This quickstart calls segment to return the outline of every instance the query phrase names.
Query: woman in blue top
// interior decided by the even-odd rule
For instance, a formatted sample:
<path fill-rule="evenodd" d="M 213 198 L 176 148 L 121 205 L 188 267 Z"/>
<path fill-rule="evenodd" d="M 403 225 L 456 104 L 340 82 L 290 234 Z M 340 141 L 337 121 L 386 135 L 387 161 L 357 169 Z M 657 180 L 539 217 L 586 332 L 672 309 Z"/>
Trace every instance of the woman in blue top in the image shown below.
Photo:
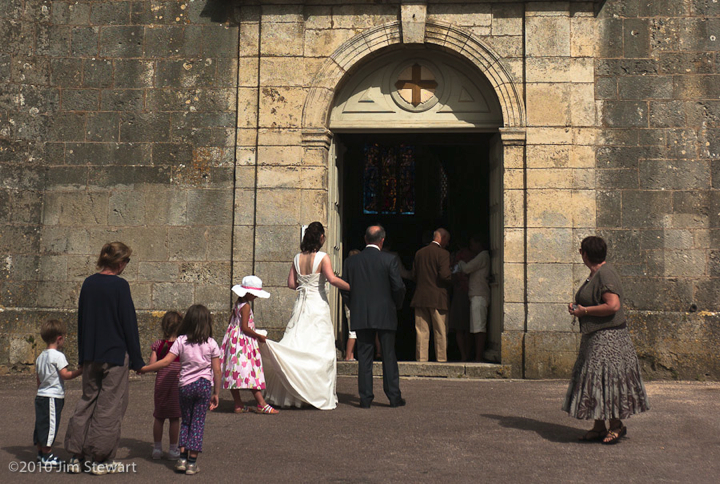
<path fill-rule="evenodd" d="M 83 367 L 82 389 L 83 394 L 68 425 L 65 441 L 65 449 L 75 455 L 68 463 L 68 471 L 78 473 L 85 469 L 94 474 L 106 474 L 118 471 L 118 465 L 112 462 L 115 456 L 120 438 L 121 424 L 128 402 L 128 383 L 129 369 L 138 370 L 145 365 L 141 353 L 137 320 L 128 282 L 120 276 L 130 261 L 131 249 L 121 242 L 114 242 L 103 245 L 97 264 L 99 272 L 85 279 L 79 298 L 77 335 L 79 364 Z M 92 462 L 82 465 L 85 458 Z"/>

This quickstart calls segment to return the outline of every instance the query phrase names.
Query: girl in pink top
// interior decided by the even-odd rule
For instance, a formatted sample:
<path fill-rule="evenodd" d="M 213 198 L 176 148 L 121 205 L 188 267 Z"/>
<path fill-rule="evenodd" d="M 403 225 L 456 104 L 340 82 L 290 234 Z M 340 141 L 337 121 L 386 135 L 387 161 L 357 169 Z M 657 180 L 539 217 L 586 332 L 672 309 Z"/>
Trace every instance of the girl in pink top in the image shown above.
<path fill-rule="evenodd" d="M 180 361 L 179 394 L 182 417 L 180 432 L 180 456 L 174 469 L 190 475 L 199 472 L 196 460 L 202 449 L 205 419 L 208 408 L 212 410 L 218 406 L 221 375 L 220 350 L 216 342 L 212 337 L 212 318 L 208 309 L 201 305 L 193 305 L 187 311 L 178 331 L 178 336 L 166 356 L 153 364 L 144 366 L 139 373 L 145 373 L 167 367 L 178 357 Z"/>

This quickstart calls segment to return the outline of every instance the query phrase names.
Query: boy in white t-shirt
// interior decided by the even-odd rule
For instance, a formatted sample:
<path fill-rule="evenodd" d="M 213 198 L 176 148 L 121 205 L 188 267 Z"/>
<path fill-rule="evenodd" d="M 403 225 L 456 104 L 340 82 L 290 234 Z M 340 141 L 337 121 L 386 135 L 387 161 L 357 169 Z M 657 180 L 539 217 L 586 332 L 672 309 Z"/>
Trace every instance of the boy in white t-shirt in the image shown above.
<path fill-rule="evenodd" d="M 65 396 L 64 381 L 75 378 L 82 373 L 82 367 L 72 371 L 67 370 L 68 363 L 65 356 L 60 350 L 64 344 L 66 329 L 64 323 L 52 319 L 41 323 L 41 337 L 47 344 L 47 349 L 40 354 L 36 361 L 36 370 L 38 390 L 35 400 L 35 407 L 36 419 L 33 439 L 38 451 L 37 461 L 42 465 L 53 466 L 59 466 L 63 464 L 52 452 L 52 445 L 58 430 Z"/>

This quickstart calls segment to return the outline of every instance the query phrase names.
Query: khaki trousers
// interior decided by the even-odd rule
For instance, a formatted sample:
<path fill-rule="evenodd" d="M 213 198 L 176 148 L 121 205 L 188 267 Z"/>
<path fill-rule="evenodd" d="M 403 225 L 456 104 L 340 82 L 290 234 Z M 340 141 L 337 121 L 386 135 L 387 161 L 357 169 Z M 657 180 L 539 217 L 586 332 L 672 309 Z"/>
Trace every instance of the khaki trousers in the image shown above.
<path fill-rule="evenodd" d="M 109 461 L 115 458 L 121 435 L 121 424 L 128 405 L 129 359 L 127 355 L 123 366 L 97 362 L 87 362 L 83 363 L 82 385 L 83 395 L 77 404 L 73 415 L 69 421 L 65 438 L 65 449 L 72 454 L 78 454 L 97 462 Z"/>
<path fill-rule="evenodd" d="M 438 362 L 447 362 L 447 356 L 448 311 L 431 308 L 425 308 L 415 307 L 416 344 L 416 360 L 420 362 L 428 362 L 428 353 L 430 333 L 430 324 L 432 324 L 434 339 L 436 358 Z"/>

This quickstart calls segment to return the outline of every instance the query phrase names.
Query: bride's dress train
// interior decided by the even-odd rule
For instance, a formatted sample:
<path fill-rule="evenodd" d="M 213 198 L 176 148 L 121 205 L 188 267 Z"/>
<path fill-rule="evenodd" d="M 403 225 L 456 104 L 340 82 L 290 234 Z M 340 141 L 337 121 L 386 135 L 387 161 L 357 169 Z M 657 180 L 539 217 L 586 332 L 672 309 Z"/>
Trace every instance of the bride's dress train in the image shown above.
<path fill-rule="evenodd" d="M 308 404 L 323 410 L 333 409 L 337 407 L 336 384 L 336 356 L 334 332 L 325 288 L 327 279 L 320 273 L 315 273 L 325 254 L 318 251 L 313 262 L 311 274 L 301 275 L 299 267 L 299 254 L 295 256 L 294 263 L 298 281 L 297 296 L 292 315 L 282 339 L 278 342 L 268 340 L 261 347 L 261 351 L 266 381 L 265 399 L 271 404 L 281 407 L 299 407 Z"/>

